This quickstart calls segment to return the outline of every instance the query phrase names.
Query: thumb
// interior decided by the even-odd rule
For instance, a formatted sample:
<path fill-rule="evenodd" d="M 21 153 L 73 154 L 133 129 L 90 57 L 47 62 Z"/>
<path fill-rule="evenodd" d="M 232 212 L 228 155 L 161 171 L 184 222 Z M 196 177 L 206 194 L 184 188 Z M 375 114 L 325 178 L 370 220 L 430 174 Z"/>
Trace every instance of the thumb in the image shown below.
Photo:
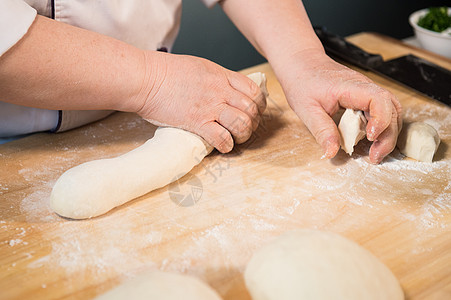
<path fill-rule="evenodd" d="M 317 142 L 321 147 L 323 149 L 324 157 L 329 159 L 334 157 L 337 153 L 340 147 L 340 135 L 337 127 L 335 123 L 332 119 L 321 106 L 312 106 L 302 110 L 301 116 L 300 116 L 304 123 L 315 138 Z"/>

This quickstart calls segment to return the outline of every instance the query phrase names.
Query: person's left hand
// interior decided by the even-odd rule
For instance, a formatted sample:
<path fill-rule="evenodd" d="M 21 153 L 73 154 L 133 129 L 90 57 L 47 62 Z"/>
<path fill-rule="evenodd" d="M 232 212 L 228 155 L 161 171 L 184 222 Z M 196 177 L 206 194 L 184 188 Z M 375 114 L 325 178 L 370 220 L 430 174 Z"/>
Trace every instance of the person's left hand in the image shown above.
<path fill-rule="evenodd" d="M 366 130 L 368 140 L 373 141 L 369 155 L 371 163 L 380 163 L 395 147 L 398 134 L 402 127 L 401 106 L 398 100 L 393 94 L 377 85 L 365 76 L 334 61 L 322 52 L 315 49 L 303 51 L 292 56 L 288 59 L 291 63 L 286 65 L 283 71 L 283 78 L 279 78 L 290 106 L 303 121 L 323 149 L 325 158 L 334 158 L 340 147 L 340 137 L 337 127 L 331 118 L 341 107 L 364 111 L 368 121 Z"/>

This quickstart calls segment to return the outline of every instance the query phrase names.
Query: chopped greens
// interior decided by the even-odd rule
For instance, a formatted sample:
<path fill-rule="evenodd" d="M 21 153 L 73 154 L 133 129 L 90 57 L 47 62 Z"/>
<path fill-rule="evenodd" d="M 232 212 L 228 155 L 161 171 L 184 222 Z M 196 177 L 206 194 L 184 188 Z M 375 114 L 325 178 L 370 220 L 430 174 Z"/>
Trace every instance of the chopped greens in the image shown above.
<path fill-rule="evenodd" d="M 445 30 L 449 27 L 451 27 L 451 15 L 448 15 L 448 7 L 431 7 L 426 15 L 420 18 L 418 22 L 418 25 L 423 28 L 437 32 L 441 32 Z"/>

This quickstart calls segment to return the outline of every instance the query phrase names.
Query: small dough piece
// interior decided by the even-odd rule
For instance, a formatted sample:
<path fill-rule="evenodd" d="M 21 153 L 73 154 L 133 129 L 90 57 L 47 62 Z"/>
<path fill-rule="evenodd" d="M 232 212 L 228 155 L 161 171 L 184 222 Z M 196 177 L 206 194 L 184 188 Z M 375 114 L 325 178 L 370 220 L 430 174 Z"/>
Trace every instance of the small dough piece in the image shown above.
<path fill-rule="evenodd" d="M 147 300 L 151 299 L 160 300 L 178 300 L 182 299 L 187 300 L 221 300 L 220 296 L 210 287 L 205 283 L 199 279 L 191 276 L 173 273 L 157 271 L 143 274 L 95 298 L 97 300 Z"/>
<path fill-rule="evenodd" d="M 436 130 L 431 126 L 425 123 L 421 122 L 414 122 L 412 123 L 404 124 L 397 141 L 397 146 L 402 154 L 419 161 L 426 162 L 432 162 L 434 156 L 437 150 L 440 143 L 440 139 L 438 134 Z"/>
<path fill-rule="evenodd" d="M 341 146 L 344 151 L 350 155 L 353 153 L 355 145 L 366 136 L 366 127 L 367 121 L 362 111 L 357 111 L 350 109 L 346 109 L 339 122 L 338 129 L 340 133 L 341 139 Z"/>
<path fill-rule="evenodd" d="M 156 130 L 154 137 L 139 147 L 127 153 L 115 158 L 96 160 L 84 163 L 69 170 L 62 174 L 53 187 L 50 198 L 50 207 L 61 216 L 74 219 L 82 219 L 94 217 L 104 214 L 114 208 L 151 191 L 162 187 L 174 181 L 187 173 L 212 151 L 212 147 L 207 144 L 202 138 L 192 133 L 176 128 L 160 128 Z"/>
<path fill-rule="evenodd" d="M 244 274 L 245 282 L 253 300 L 290 300 L 306 299 L 362 300 L 389 299 L 393 300 L 404 299 L 403 292 L 396 278 L 387 267 L 368 251 L 357 244 L 339 235 L 333 233 L 307 229 L 290 232 L 282 235 L 256 252 L 248 264 Z"/>
<path fill-rule="evenodd" d="M 264 95 L 266 97 L 270 96 L 269 95 L 267 88 L 267 81 L 266 76 L 264 73 L 260 72 L 256 72 L 246 76 L 249 78 L 259 86 L 261 91 Z"/>

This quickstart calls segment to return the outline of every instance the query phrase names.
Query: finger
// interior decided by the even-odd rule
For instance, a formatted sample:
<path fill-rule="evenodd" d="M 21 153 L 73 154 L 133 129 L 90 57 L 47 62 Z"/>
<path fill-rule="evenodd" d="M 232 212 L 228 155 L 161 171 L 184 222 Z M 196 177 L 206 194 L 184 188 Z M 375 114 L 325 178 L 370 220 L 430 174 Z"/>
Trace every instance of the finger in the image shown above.
<path fill-rule="evenodd" d="M 330 158 L 334 157 L 337 153 L 340 147 L 340 136 L 337 127 L 330 116 L 327 114 L 321 106 L 312 106 L 310 107 L 306 107 L 302 110 L 301 114 L 301 118 L 304 122 L 309 130 L 315 138 L 318 144 L 322 147 L 324 154 L 324 158 Z"/>
<path fill-rule="evenodd" d="M 222 153 L 226 153 L 230 152 L 233 148 L 234 143 L 231 135 L 229 131 L 216 122 L 212 121 L 204 124 L 199 130 L 200 136 L 205 139 L 208 143 L 214 147 Z"/>
<path fill-rule="evenodd" d="M 344 84 L 342 88 L 343 92 L 339 98 L 340 105 L 347 108 L 351 108 L 355 110 L 361 110 L 369 112 L 369 116 L 367 127 L 367 136 L 368 140 L 373 141 L 384 131 L 385 131 L 391 122 L 392 110 L 394 104 L 392 100 L 394 97 L 391 93 L 371 82 L 349 82 L 348 84 Z"/>
<path fill-rule="evenodd" d="M 393 107 L 392 96 L 390 93 L 386 92 L 387 93 L 381 93 L 380 98 L 377 98 L 371 101 L 369 108 L 370 119 L 368 120 L 367 129 L 367 138 L 371 141 L 375 141 L 390 126 L 395 108 Z M 394 133 L 395 137 L 397 136 L 398 132 Z M 397 122 L 397 117 L 395 117 L 395 121 Z"/>
<path fill-rule="evenodd" d="M 229 84 L 235 89 L 240 92 L 252 100 L 257 106 L 259 113 L 262 115 L 266 108 L 266 98 L 257 84 L 250 79 L 244 75 L 236 72 L 231 71 L 228 75 Z"/>
<path fill-rule="evenodd" d="M 397 108 L 393 108 L 392 118 L 390 126 L 388 126 L 386 130 L 381 133 L 373 143 L 370 149 L 369 157 L 371 162 L 377 164 L 381 162 L 386 156 L 392 152 L 396 145 L 398 133 L 399 133 L 398 120 L 398 113 L 396 109 Z"/>
<path fill-rule="evenodd" d="M 228 98 L 226 103 L 235 108 L 243 112 L 248 115 L 252 122 L 252 131 L 256 130 L 260 121 L 261 116 L 259 112 L 259 110 L 256 103 L 252 101 L 252 100 L 241 93 L 240 92 L 236 92 Z"/>
<path fill-rule="evenodd" d="M 249 139 L 252 134 L 253 130 L 253 126 L 252 121 L 248 115 L 241 111 L 233 107 L 229 106 L 225 106 L 223 110 L 219 114 L 217 121 L 233 135 L 234 141 L 238 144 L 243 143 Z"/>

